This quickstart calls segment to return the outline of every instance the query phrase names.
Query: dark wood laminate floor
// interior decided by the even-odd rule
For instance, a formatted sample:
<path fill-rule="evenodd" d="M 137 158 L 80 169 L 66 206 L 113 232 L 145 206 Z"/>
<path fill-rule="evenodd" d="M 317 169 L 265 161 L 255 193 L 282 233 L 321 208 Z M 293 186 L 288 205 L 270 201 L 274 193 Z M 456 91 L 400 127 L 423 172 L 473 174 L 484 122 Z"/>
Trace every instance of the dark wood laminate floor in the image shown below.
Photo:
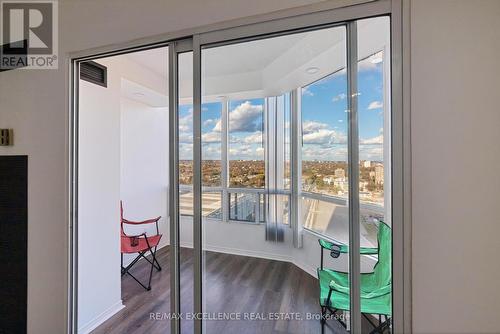
<path fill-rule="evenodd" d="M 236 312 L 243 317 L 245 313 L 266 316 L 270 313 L 299 313 L 304 318 L 307 313 L 320 315 L 320 308 L 318 304 L 318 284 L 316 279 L 292 264 L 285 262 L 211 252 L 206 252 L 204 291 L 206 298 L 206 312 L 213 314 L 220 312 Z M 152 291 L 146 291 L 129 276 L 122 277 L 122 299 L 126 307 L 95 330 L 93 334 L 156 333 L 170 333 L 170 321 L 166 319 L 151 319 L 151 313 L 168 314 L 170 310 L 170 284 L 169 251 L 166 247 L 158 251 L 158 259 L 163 268 L 161 272 L 153 272 Z M 206 322 L 206 334 L 227 334 L 320 333 L 320 320 L 291 320 L 287 319 L 269 320 L 246 320 L 210 320 Z M 181 252 L 181 297 L 183 314 L 192 312 L 193 290 L 193 265 L 192 250 L 183 248 Z M 133 270 L 136 277 L 145 279 L 150 272 L 146 261 L 140 261 Z M 346 333 L 345 329 L 338 323 L 332 320 L 324 333 Z M 193 321 L 183 320 L 181 324 L 182 334 L 193 334 Z"/>

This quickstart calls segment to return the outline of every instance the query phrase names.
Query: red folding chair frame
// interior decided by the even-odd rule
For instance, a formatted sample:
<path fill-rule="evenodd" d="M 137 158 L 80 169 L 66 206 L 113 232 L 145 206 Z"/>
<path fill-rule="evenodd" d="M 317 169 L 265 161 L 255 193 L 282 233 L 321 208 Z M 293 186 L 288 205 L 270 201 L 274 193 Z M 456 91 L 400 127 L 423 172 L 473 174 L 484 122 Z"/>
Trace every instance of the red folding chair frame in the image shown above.
<path fill-rule="evenodd" d="M 154 268 L 161 272 L 161 267 L 156 257 L 156 251 L 160 240 L 162 236 L 159 232 L 158 223 L 161 217 L 161 216 L 143 221 L 131 221 L 123 218 L 123 205 L 121 200 L 120 205 L 121 218 L 120 222 L 121 236 L 121 275 L 122 277 L 127 274 L 130 276 L 147 291 L 151 291 L 151 282 Z M 142 257 L 151 264 L 149 278 L 147 286 L 144 284 L 129 271 Z M 125 225 L 137 225 L 154 224 L 156 225 L 156 235 L 149 236 L 145 233 L 138 235 L 133 235 L 133 236 L 125 234 L 123 227 Z M 123 254 L 133 254 L 138 253 L 137 257 L 129 264 L 125 268 L 123 265 Z M 152 260 L 145 256 L 148 251 L 151 254 Z"/>

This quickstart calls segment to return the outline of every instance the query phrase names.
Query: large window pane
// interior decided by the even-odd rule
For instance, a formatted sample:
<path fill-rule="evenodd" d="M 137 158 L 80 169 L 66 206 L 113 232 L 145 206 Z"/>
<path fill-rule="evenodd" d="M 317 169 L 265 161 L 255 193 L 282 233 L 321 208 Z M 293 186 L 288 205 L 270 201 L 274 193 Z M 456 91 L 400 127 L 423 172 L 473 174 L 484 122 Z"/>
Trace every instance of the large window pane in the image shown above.
<path fill-rule="evenodd" d="M 283 175 L 283 189 L 290 189 L 291 183 L 291 134 L 291 96 L 290 92 L 283 95 L 284 102 L 283 115 L 283 123 L 282 127 L 283 137 L 282 144 L 283 142 L 283 156 L 284 160 L 283 167 L 284 170 Z"/>
<path fill-rule="evenodd" d="M 360 238 L 361 242 L 377 249 L 377 259 L 370 259 L 373 267 L 369 275 L 372 282 L 376 282 L 375 286 L 370 286 L 361 278 L 361 289 L 370 292 L 377 289 L 388 289 L 390 293 L 392 289 L 392 278 L 391 195 L 391 133 L 390 120 L 391 116 L 390 73 L 390 22 L 388 17 L 380 17 L 358 21 L 358 71 L 357 75 L 358 89 L 359 164 Z M 379 297 L 379 306 L 373 311 L 389 317 L 392 315 L 391 296 L 389 292 L 385 297 Z M 372 301 L 361 298 L 361 311 L 365 310 Z M 372 328 L 367 326 L 361 331 L 368 334 Z"/>
<path fill-rule="evenodd" d="M 221 178 L 222 174 L 221 153 L 221 131 L 220 127 L 221 119 L 221 110 L 222 106 L 220 102 L 214 102 L 212 103 L 203 103 L 201 117 L 202 125 L 202 185 L 210 187 L 216 186 L 220 187 L 222 184 Z"/>
<path fill-rule="evenodd" d="M 245 100 L 230 101 L 229 108 L 228 122 L 229 142 L 228 156 L 229 164 L 229 186 L 243 188 L 263 188 L 265 185 L 265 163 L 264 158 L 265 154 L 264 131 L 264 99 L 251 99 Z"/>
<path fill-rule="evenodd" d="M 188 185 L 192 186 L 193 172 L 193 109 L 191 104 L 187 105 L 179 105 L 178 109 L 179 115 L 179 183 L 182 185 Z"/>
<path fill-rule="evenodd" d="M 347 111 L 347 81 L 345 67 L 336 72 L 302 88 L 302 191 L 318 193 L 346 198 L 348 197 L 347 153 L 347 132 L 348 126 Z"/>
<path fill-rule="evenodd" d="M 385 17 L 376 18 L 358 21 L 358 48 L 359 52 L 358 73 L 358 112 L 360 173 L 359 177 L 360 227 L 361 239 L 367 238 L 377 240 L 378 223 L 382 221 L 391 226 L 390 218 L 390 163 L 391 159 L 390 140 L 390 69 L 389 18 Z M 374 37 L 370 31 L 374 29 L 378 32 L 375 36 L 378 47 L 368 49 L 367 45 L 374 45 Z"/>
<path fill-rule="evenodd" d="M 192 218 L 187 216 L 193 216 L 193 194 L 192 190 L 193 178 L 193 110 L 192 105 L 193 91 L 191 81 L 192 74 L 193 52 L 186 52 L 178 55 L 178 66 L 179 64 L 178 83 L 179 87 L 178 94 L 178 99 L 179 103 L 178 108 L 179 160 L 179 206 L 180 222 L 179 229 L 180 245 L 193 244 L 192 227 Z M 181 285 L 180 290 L 181 312 L 185 314 L 193 311 L 193 304 L 184 301 L 193 300 L 193 288 L 192 273 L 194 269 L 192 262 L 192 250 L 185 247 L 180 247 L 180 261 L 183 265 L 184 270 L 180 271 L 180 279 Z M 189 320 L 185 321 L 181 321 L 181 333 L 193 333 L 193 322 Z"/>
<path fill-rule="evenodd" d="M 229 192 L 229 219 L 233 221 L 251 222 L 255 223 L 264 222 L 266 215 L 266 195 L 263 193 L 247 193 Z"/>
<path fill-rule="evenodd" d="M 301 111 L 297 104 L 301 88 L 305 87 L 314 99 L 308 100 L 304 93 L 302 106 L 305 125 L 303 156 L 308 177 L 304 180 L 309 194 L 339 197 L 345 204 L 348 192 L 347 186 L 340 195 L 324 185 L 330 175 L 334 178 L 336 169 L 346 168 L 347 156 L 346 127 L 347 120 L 345 95 L 346 91 L 345 66 L 346 52 L 345 27 L 335 27 L 231 44 L 203 46 L 201 54 L 202 101 L 227 101 L 227 109 L 223 103 L 221 120 L 211 130 L 220 131 L 222 138 L 222 187 L 223 217 L 227 217 L 228 223 L 203 220 L 204 278 L 203 293 L 206 312 L 297 312 L 302 313 L 319 312 L 317 305 L 316 280 L 300 279 L 304 286 L 310 283 L 311 288 L 297 289 L 283 286 L 282 291 L 293 301 L 282 307 L 272 292 L 262 295 L 262 302 L 241 304 L 236 296 L 262 294 L 262 281 L 275 281 L 267 267 L 255 270 L 258 261 L 248 258 L 220 260 L 222 256 L 212 251 L 220 249 L 235 249 L 246 254 L 270 252 L 291 241 L 291 228 L 300 229 L 294 224 L 290 224 L 289 212 L 294 203 L 289 194 L 292 183 L 291 161 L 299 161 L 292 158 L 291 143 L 303 138 L 290 138 L 298 129 L 298 124 L 291 124 L 291 116 Z M 279 323 L 271 320 L 257 321 L 240 320 L 246 331 L 268 333 L 278 330 Z M 284 320 L 281 332 L 293 328 L 305 333 L 319 333 L 320 329 L 316 320 L 309 324 L 307 320 L 297 322 Z M 238 320 L 226 325 L 220 322 L 206 321 L 206 333 L 238 332 Z M 312 267 L 317 263 L 318 256 L 303 254 Z M 295 301 L 302 297 L 302 291 L 312 291 L 305 303 Z M 344 272 L 349 272 L 346 260 L 336 265 Z M 339 224 L 344 235 L 348 235 L 348 224 Z M 233 265 L 230 276 L 224 267 Z M 324 174 L 319 179 L 313 169 Z M 332 101 L 336 95 L 342 96 L 338 101 Z M 284 279 L 284 285 L 292 281 Z M 220 295 L 226 296 L 221 303 Z M 214 264 L 223 261 L 223 266 Z"/>

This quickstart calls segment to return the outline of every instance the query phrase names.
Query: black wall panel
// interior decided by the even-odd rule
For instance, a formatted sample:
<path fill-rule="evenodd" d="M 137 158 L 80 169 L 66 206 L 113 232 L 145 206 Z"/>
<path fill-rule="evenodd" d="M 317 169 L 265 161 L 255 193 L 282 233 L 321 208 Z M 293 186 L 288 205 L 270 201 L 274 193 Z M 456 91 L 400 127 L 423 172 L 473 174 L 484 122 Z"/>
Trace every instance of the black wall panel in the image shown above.
<path fill-rule="evenodd" d="M 21 334 L 27 332 L 27 203 L 27 183 L 28 161 L 27 156 L 0 156 L 0 334 Z"/>

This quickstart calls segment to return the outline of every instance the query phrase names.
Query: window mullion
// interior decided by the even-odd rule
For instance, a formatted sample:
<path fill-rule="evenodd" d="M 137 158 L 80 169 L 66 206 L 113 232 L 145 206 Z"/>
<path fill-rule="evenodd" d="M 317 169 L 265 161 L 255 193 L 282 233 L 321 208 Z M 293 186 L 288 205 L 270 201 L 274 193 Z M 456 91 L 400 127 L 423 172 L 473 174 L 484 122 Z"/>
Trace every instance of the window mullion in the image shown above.
<path fill-rule="evenodd" d="M 228 189 L 229 183 L 229 173 L 228 156 L 229 144 L 228 125 L 229 105 L 229 101 L 227 97 L 223 97 L 221 103 L 222 103 L 221 120 L 221 182 L 222 190 L 222 221 L 225 222 L 229 221 L 229 205 L 230 205 Z"/>
<path fill-rule="evenodd" d="M 290 178 L 291 182 L 290 187 L 291 191 L 289 209 L 290 207 L 290 223 L 292 227 L 293 235 L 293 244 L 295 248 L 302 248 L 302 235 L 301 231 L 302 227 L 302 223 L 300 219 L 300 195 L 301 173 L 301 144 L 302 140 L 301 125 L 301 111 L 300 107 L 301 103 L 301 88 L 297 88 L 290 93 L 291 102 L 290 100 L 291 113 L 290 124 L 291 129 L 290 134 L 291 147 L 290 162 Z"/>
<path fill-rule="evenodd" d="M 350 322 L 351 326 L 350 331 L 354 333 L 361 333 L 360 288 L 360 255 L 359 251 L 360 247 L 359 204 L 359 148 L 357 99 L 358 101 L 357 72 L 357 65 L 358 61 L 357 48 L 357 23 L 354 21 L 347 24 L 347 61 L 348 105 L 348 171 L 349 193 L 349 261 L 350 295 Z"/>

